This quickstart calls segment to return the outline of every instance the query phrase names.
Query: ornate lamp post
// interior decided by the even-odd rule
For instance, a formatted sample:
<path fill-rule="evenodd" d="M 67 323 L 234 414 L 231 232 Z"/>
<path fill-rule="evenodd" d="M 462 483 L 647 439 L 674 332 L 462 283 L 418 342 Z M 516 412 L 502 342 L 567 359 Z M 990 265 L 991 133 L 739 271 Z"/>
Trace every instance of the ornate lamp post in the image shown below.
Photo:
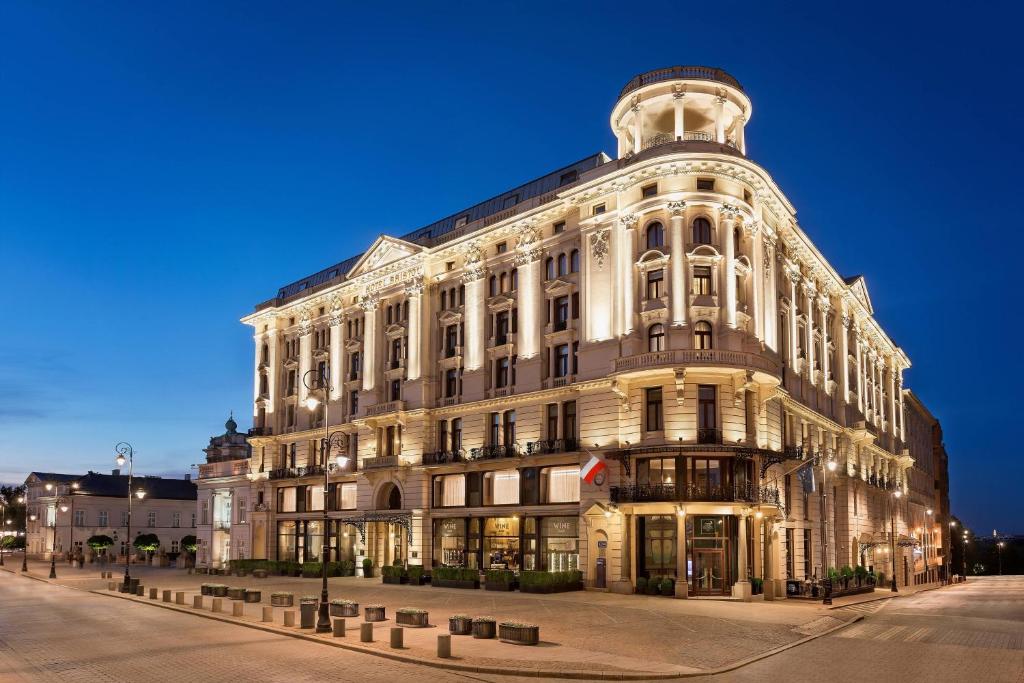
<path fill-rule="evenodd" d="M 827 477 L 829 472 L 835 472 L 837 468 L 837 463 L 831 456 L 830 452 L 819 451 L 815 458 L 815 463 L 822 466 L 821 507 L 821 536 L 824 579 L 829 579 L 828 572 L 829 555 L 828 532 Z M 824 591 L 823 604 L 828 605 L 832 604 L 830 579 Z"/>
<path fill-rule="evenodd" d="M 132 490 L 133 472 L 133 448 L 128 442 L 120 442 L 115 447 L 116 456 L 115 460 L 119 467 L 123 467 L 127 461 L 129 467 L 127 492 L 128 506 L 126 542 L 127 543 L 125 564 L 124 589 L 127 590 L 130 582 L 130 558 L 132 549 L 131 526 L 133 494 Z M 140 500 L 144 498 L 146 492 L 140 490 L 134 493 Z"/>
<path fill-rule="evenodd" d="M 324 432 L 323 447 L 324 467 L 322 534 L 321 564 L 322 568 L 322 588 L 315 633 L 326 633 L 332 631 L 329 611 L 329 594 L 327 576 L 330 548 L 329 525 L 329 474 L 334 465 L 331 461 L 332 447 L 336 445 L 340 447 L 345 443 L 346 436 L 341 432 L 330 433 L 329 410 L 331 383 L 330 385 L 330 366 L 326 363 L 322 368 L 309 370 L 302 377 L 303 383 L 309 392 L 323 391 L 324 419 Z M 305 400 L 306 408 L 315 413 L 321 401 L 311 394 Z M 343 453 L 337 457 L 337 465 L 339 469 L 347 465 L 348 459 Z"/>
<path fill-rule="evenodd" d="M 949 533 L 949 547 L 945 549 L 947 559 L 946 566 L 946 584 L 952 583 L 951 565 L 952 561 L 951 553 L 952 549 L 952 538 L 953 530 L 956 526 L 956 520 L 950 520 L 948 524 L 950 530 Z"/>
<path fill-rule="evenodd" d="M 890 541 L 891 573 L 892 573 L 890 586 L 891 592 L 898 592 L 896 576 L 897 572 L 896 565 L 896 547 L 895 504 L 892 499 L 898 501 L 902 495 L 902 491 L 897 484 L 895 488 L 887 499 L 890 517 Z"/>
<path fill-rule="evenodd" d="M 1001 553 L 1004 546 L 1004 541 L 1000 540 L 996 543 L 997 548 L 998 562 L 998 575 L 1002 575 Z"/>
<path fill-rule="evenodd" d="M 57 529 L 56 516 L 56 510 L 58 509 L 62 512 L 67 512 L 69 508 L 67 503 L 68 499 L 64 496 L 58 496 L 55 502 L 55 508 L 54 519 L 52 527 L 51 562 L 49 576 L 50 580 L 57 578 L 55 567 L 56 541 L 56 533 Z M 53 485 L 47 484 L 47 489 L 50 490 Z"/>
<path fill-rule="evenodd" d="M 23 562 L 21 571 L 27 573 L 28 569 L 27 564 L 27 525 L 28 519 L 27 504 L 24 511 L 23 528 L 24 547 L 23 548 Z M 24 505 L 26 500 L 25 496 L 20 496 L 18 500 L 19 503 Z"/>
<path fill-rule="evenodd" d="M 0 515 L 4 520 L 3 534 L 0 537 L 0 567 L 4 566 L 4 551 L 6 546 L 7 530 L 7 526 L 10 524 L 11 520 L 6 519 L 6 517 L 8 502 L 5 497 L 0 497 Z"/>

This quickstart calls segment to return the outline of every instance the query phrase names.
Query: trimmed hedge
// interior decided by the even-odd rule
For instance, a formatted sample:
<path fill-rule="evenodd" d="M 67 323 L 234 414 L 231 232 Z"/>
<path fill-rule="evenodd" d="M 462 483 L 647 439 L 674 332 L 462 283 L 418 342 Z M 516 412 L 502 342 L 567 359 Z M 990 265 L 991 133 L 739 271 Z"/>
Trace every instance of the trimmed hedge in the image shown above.
<path fill-rule="evenodd" d="M 479 577 L 479 572 L 475 569 L 460 567 L 437 567 L 432 570 L 432 578 L 435 579 L 449 581 L 477 581 Z"/>
<path fill-rule="evenodd" d="M 519 584 L 521 592 L 544 593 L 582 590 L 582 571 L 563 571 L 557 572 L 535 571 L 522 571 L 519 575 Z"/>

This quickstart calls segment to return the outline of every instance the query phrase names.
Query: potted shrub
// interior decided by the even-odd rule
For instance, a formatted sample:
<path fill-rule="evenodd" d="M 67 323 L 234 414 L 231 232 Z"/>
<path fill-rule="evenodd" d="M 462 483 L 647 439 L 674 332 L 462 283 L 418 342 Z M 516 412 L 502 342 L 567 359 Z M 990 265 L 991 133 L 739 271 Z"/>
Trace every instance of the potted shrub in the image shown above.
<path fill-rule="evenodd" d="M 675 581 L 670 577 L 664 577 L 661 582 L 660 587 L 660 595 L 665 596 L 674 597 L 675 591 Z"/>
<path fill-rule="evenodd" d="M 458 614 L 449 617 L 449 632 L 453 635 L 470 635 L 472 632 L 472 627 L 473 621 L 471 616 Z"/>
<path fill-rule="evenodd" d="M 431 584 L 436 587 L 463 588 L 474 589 L 479 588 L 479 572 L 474 569 L 459 567 L 437 567 L 432 570 L 431 580 Z"/>
<path fill-rule="evenodd" d="M 408 582 L 411 585 L 424 585 L 426 578 L 424 568 L 420 565 L 412 565 L 407 568 Z"/>
<path fill-rule="evenodd" d="M 359 605 L 355 601 L 340 599 L 335 599 L 330 602 L 330 615 L 334 617 L 358 617 L 359 611 Z"/>
<path fill-rule="evenodd" d="M 425 627 L 429 625 L 429 616 L 427 610 L 406 607 L 396 610 L 396 623 L 403 626 L 418 627 Z"/>
<path fill-rule="evenodd" d="M 322 578 L 323 565 L 319 562 L 305 562 L 301 564 L 301 575 L 305 578 Z"/>
<path fill-rule="evenodd" d="M 648 581 L 647 577 L 641 576 L 637 578 L 635 590 L 636 594 L 645 594 Z"/>
<path fill-rule="evenodd" d="M 340 576 L 355 576 L 355 562 L 352 560 L 345 560 L 340 563 Z"/>
<path fill-rule="evenodd" d="M 474 638 L 481 639 L 490 639 L 495 637 L 496 633 L 496 623 L 494 618 L 490 617 L 477 617 L 472 620 L 472 634 Z"/>
<path fill-rule="evenodd" d="M 244 598 L 243 598 L 246 603 L 261 603 L 261 591 L 257 591 L 245 589 L 244 594 Z"/>
<path fill-rule="evenodd" d="M 211 595 L 214 597 L 227 597 L 228 586 L 224 584 L 211 584 Z"/>
<path fill-rule="evenodd" d="M 485 571 L 485 582 L 484 586 L 486 590 L 503 591 L 511 591 L 515 589 L 515 574 L 512 570 L 495 569 Z"/>
<path fill-rule="evenodd" d="M 152 559 L 152 554 L 158 550 L 160 546 L 160 542 L 157 536 L 151 533 L 147 533 L 138 535 L 133 542 L 133 545 L 136 549 L 147 553 L 147 563 Z"/>
<path fill-rule="evenodd" d="M 408 582 L 408 576 L 404 567 L 400 566 L 381 566 L 381 574 L 383 583 L 390 584 L 400 584 Z"/>
<path fill-rule="evenodd" d="M 114 540 L 109 536 L 103 534 L 90 536 L 87 540 L 87 545 L 97 553 L 100 554 L 105 553 L 108 548 L 114 545 Z"/>
<path fill-rule="evenodd" d="M 208 596 L 212 595 L 212 584 L 208 583 L 202 583 L 200 587 L 201 591 L 201 595 Z"/>
<path fill-rule="evenodd" d="M 245 596 L 246 589 L 243 587 L 228 587 L 226 592 L 227 598 L 234 600 L 244 600 Z"/>
<path fill-rule="evenodd" d="M 378 622 L 386 620 L 385 607 L 382 605 L 378 604 L 366 605 L 364 611 L 364 618 L 366 622 Z"/>
<path fill-rule="evenodd" d="M 537 645 L 539 641 L 539 626 L 535 625 L 516 622 L 502 622 L 499 626 L 499 639 L 504 642 L 522 645 Z"/>
<path fill-rule="evenodd" d="M 289 592 L 275 592 L 271 594 L 271 605 L 277 607 L 289 607 L 293 606 L 294 600 L 294 594 Z"/>
<path fill-rule="evenodd" d="M 300 628 L 305 629 L 309 629 L 314 628 L 317 614 L 319 600 L 317 596 L 312 596 L 308 595 L 300 597 Z"/>
<path fill-rule="evenodd" d="M 656 595 L 658 594 L 661 581 L 661 577 L 657 576 L 649 578 L 646 588 L 645 595 Z"/>
<path fill-rule="evenodd" d="M 373 574 L 373 561 L 369 558 L 365 558 L 362 560 L 363 576 L 365 578 L 372 578 Z"/>

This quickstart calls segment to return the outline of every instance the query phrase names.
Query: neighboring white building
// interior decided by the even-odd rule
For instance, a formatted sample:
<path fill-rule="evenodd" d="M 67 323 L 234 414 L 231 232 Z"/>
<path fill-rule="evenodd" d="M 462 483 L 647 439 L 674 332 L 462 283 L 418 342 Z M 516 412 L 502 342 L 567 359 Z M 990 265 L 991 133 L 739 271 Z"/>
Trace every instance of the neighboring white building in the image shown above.
<path fill-rule="evenodd" d="M 236 423 L 231 416 L 225 424 L 225 434 L 211 438 L 209 445 L 204 451 L 208 463 L 199 465 L 197 509 L 198 519 L 198 544 L 196 562 L 199 567 L 221 567 L 230 560 L 265 556 L 265 545 L 262 541 L 267 536 L 262 521 L 257 525 L 255 537 L 261 541 L 254 547 L 252 543 L 253 535 L 249 517 L 250 509 L 262 507 L 262 502 L 251 499 L 249 478 L 250 450 L 246 434 L 238 432 Z"/>
<path fill-rule="evenodd" d="M 90 471 L 85 475 L 33 472 L 26 479 L 28 515 L 28 553 L 48 559 L 53 550 L 61 558 L 71 551 L 91 558 L 92 552 L 86 542 L 92 535 L 107 535 L 114 539 L 115 545 L 109 552 L 121 555 L 130 547 L 128 533 L 128 476 L 115 469 L 110 475 Z M 180 552 L 182 537 L 196 534 L 196 486 L 189 478 L 175 479 L 137 475 L 132 480 L 132 491 L 145 491 L 145 498 L 133 498 L 131 514 L 131 539 L 143 533 L 153 533 L 159 538 L 161 552 Z"/>
<path fill-rule="evenodd" d="M 905 513 L 887 503 L 906 491 L 913 458 L 908 454 L 902 377 L 911 362 L 876 321 L 864 277 L 842 277 L 797 224 L 795 208 L 766 170 L 748 157 L 745 131 L 753 106 L 737 80 L 717 68 L 675 67 L 641 74 L 626 84 L 610 116 L 619 158 L 595 154 L 398 238 L 382 235 L 363 253 L 286 286 L 242 320 L 254 330 L 252 458 L 206 465 L 230 500 L 248 478 L 252 557 L 315 561 L 326 532 L 334 559 L 556 570 L 580 568 L 590 585 L 629 592 L 641 575 L 678 576 L 681 594 L 746 594 L 750 577 L 764 577 L 780 593 L 783 579 L 821 576 L 825 567 L 862 563 L 889 572 L 903 563 L 888 554 L 891 508 L 904 556 L 913 543 Z M 349 463 L 332 476 L 327 529 L 323 522 L 324 408 Z M 607 479 L 594 484 L 580 483 L 579 468 L 594 454 L 608 463 Z M 817 496 L 826 475 L 826 515 Z M 219 561 L 234 554 L 213 540 Z M 315 411 L 306 409 L 309 397 L 322 399 Z"/>

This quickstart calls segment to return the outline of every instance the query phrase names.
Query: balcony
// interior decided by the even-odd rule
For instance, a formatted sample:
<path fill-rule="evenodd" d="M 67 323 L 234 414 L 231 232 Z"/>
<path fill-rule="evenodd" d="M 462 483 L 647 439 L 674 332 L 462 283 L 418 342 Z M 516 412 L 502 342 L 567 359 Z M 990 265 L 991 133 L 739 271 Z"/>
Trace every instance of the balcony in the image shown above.
<path fill-rule="evenodd" d="M 693 366 L 721 366 L 750 369 L 764 372 L 779 376 L 782 367 L 771 358 L 757 354 L 745 352 L 713 349 L 704 350 L 686 349 L 675 350 L 656 351 L 615 359 L 613 366 L 613 373 L 630 372 L 662 367 L 682 365 Z"/>
<path fill-rule="evenodd" d="M 722 69 L 702 66 L 674 66 L 641 73 L 630 80 L 622 89 L 619 96 L 620 100 L 628 94 L 645 86 L 664 81 L 687 79 L 688 80 L 706 80 L 725 84 L 742 91 L 742 87 L 736 79 Z"/>
<path fill-rule="evenodd" d="M 527 443 L 526 448 L 525 455 L 539 455 L 561 453 L 574 452 L 579 450 L 578 440 L 574 439 L 557 439 L 536 441 Z"/>
<path fill-rule="evenodd" d="M 270 480 L 281 479 L 288 479 L 315 476 L 323 476 L 324 472 L 323 466 L 317 465 L 302 467 L 291 467 L 279 468 L 271 470 L 268 475 Z"/>
<path fill-rule="evenodd" d="M 720 429 L 716 428 L 697 428 L 697 444 L 722 444 L 722 433 Z"/>
<path fill-rule="evenodd" d="M 640 484 L 610 487 L 611 503 L 672 502 L 736 502 L 773 505 L 778 506 L 780 501 L 778 489 L 771 487 L 758 487 L 749 483 L 745 484 L 709 486 L 689 483 L 680 485 L 674 484 Z"/>
<path fill-rule="evenodd" d="M 463 462 L 467 461 L 465 455 L 462 451 L 442 451 L 438 452 L 424 453 L 422 457 L 422 465 L 442 465 Z"/>
<path fill-rule="evenodd" d="M 400 464 L 398 456 L 391 455 L 393 456 L 383 456 L 367 458 L 362 461 L 363 467 L 365 469 L 376 469 L 390 467 L 395 467 Z"/>
<path fill-rule="evenodd" d="M 249 429 L 247 433 L 248 437 L 257 437 L 268 436 L 272 435 L 273 431 L 272 427 L 266 426 L 262 427 L 254 427 Z"/>
<path fill-rule="evenodd" d="M 366 407 L 364 415 L 367 417 L 379 416 L 387 413 L 396 412 L 404 410 L 404 401 L 400 400 L 396 400 L 374 405 Z"/>
<path fill-rule="evenodd" d="M 494 445 L 471 449 L 469 459 L 475 461 L 520 457 L 518 449 L 515 445 Z"/>

